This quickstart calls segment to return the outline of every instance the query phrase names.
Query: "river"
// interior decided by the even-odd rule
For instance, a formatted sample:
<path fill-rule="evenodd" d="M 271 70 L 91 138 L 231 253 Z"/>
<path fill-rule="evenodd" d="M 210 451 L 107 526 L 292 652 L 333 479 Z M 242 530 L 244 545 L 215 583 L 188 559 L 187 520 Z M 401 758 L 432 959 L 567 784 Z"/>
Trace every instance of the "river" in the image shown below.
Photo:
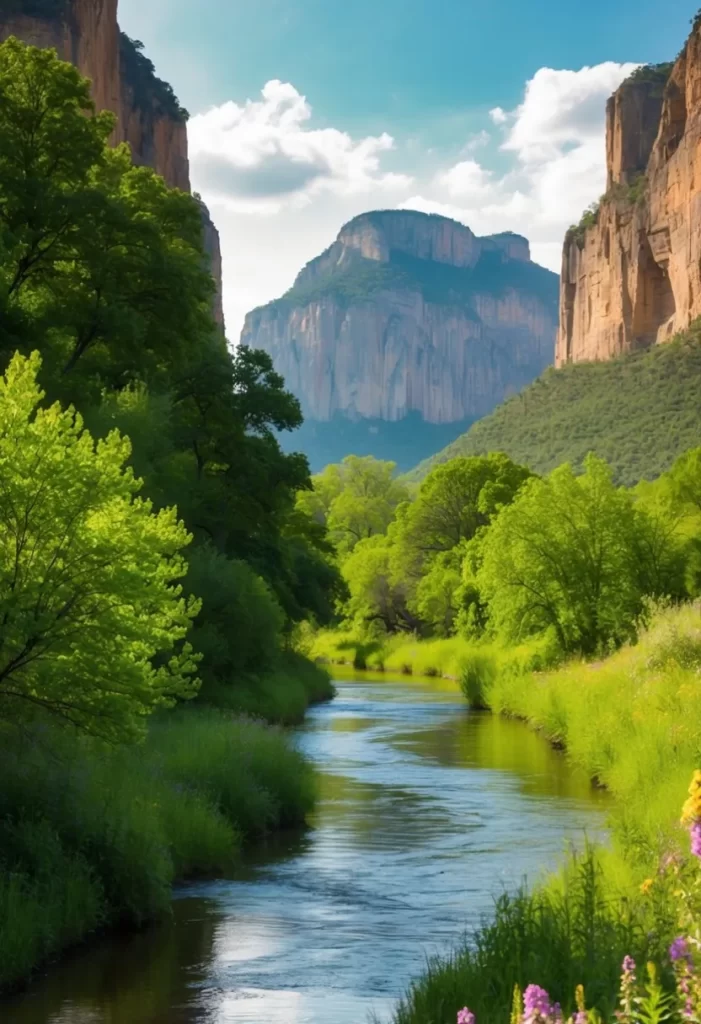
<path fill-rule="evenodd" d="M 361 677 L 338 680 L 336 700 L 311 710 L 295 741 L 319 768 L 320 799 L 308 832 L 276 841 L 252 855 L 236 879 L 186 886 L 175 894 L 173 920 L 141 934 L 94 942 L 48 970 L 22 997 L 0 1008 L 0 1020 L 12 1024 L 364 1024 L 373 1011 L 385 1022 L 410 979 L 422 971 L 427 954 L 446 951 L 491 908 L 494 895 L 528 877 L 532 882 L 557 864 L 568 841 L 602 835 L 607 798 L 524 724 L 468 711 L 456 686 L 448 681 Z"/>

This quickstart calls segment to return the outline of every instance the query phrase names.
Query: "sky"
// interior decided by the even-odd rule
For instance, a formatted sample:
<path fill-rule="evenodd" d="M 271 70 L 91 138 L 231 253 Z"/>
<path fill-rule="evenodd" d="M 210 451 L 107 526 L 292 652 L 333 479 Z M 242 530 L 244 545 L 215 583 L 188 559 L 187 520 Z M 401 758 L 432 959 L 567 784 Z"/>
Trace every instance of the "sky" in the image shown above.
<path fill-rule="evenodd" d="M 559 273 L 563 233 L 605 189 L 604 118 L 606 98 L 637 64 L 673 60 L 685 40 L 697 0 L 436 0 L 119 0 L 122 30 L 143 42 L 161 77 L 169 81 L 192 116 L 188 125 L 193 187 L 207 201 L 222 238 L 225 313 L 230 340 L 237 341 L 247 311 L 283 294 L 303 265 L 332 243 L 343 223 L 366 209 L 411 208 L 452 216 L 482 235 L 511 229 L 530 238 L 533 259 Z"/>

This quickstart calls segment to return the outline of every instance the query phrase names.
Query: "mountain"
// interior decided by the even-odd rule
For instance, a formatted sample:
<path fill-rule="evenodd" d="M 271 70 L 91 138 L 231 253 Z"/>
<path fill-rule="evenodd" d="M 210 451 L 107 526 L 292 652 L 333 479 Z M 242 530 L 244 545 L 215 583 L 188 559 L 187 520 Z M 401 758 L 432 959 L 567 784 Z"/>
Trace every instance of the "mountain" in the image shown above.
<path fill-rule="evenodd" d="M 557 364 L 609 358 L 663 342 L 701 315 L 701 58 L 701 14 L 675 63 L 639 68 L 616 92 L 607 105 L 607 191 L 595 208 L 585 214 L 580 224 L 569 231 L 564 243 Z"/>
<path fill-rule="evenodd" d="M 517 397 L 509 400 L 440 452 L 419 465 L 410 476 L 419 480 L 432 466 L 458 455 L 500 450 L 544 473 L 564 460 L 579 466 L 590 449 L 609 460 L 619 483 L 629 484 L 665 471 L 682 451 L 701 444 L 701 12 L 678 58 L 673 63 L 641 67 L 609 99 L 606 112 L 607 192 L 567 233 L 564 243 L 560 292 L 560 321 L 555 366 Z"/>
<path fill-rule="evenodd" d="M 240 342 L 267 351 L 292 392 L 300 399 L 307 423 L 289 442 L 306 450 L 315 470 L 352 452 L 393 457 L 404 469 L 459 434 L 468 425 L 535 378 L 553 360 L 557 313 L 557 276 L 532 262 L 527 239 L 511 233 L 479 238 L 467 227 L 447 218 L 410 211 L 382 211 L 363 214 L 344 226 L 333 244 L 300 272 L 292 288 L 281 298 L 248 314 Z"/>
<path fill-rule="evenodd" d="M 135 163 L 153 167 L 173 187 L 190 191 L 187 127 L 187 113 L 180 105 L 171 87 L 156 76 L 153 65 L 143 54 L 141 44 L 120 31 L 117 18 L 117 0 L 2 0 L 0 8 L 0 42 L 11 36 L 42 48 L 55 48 L 61 58 L 74 64 L 92 83 L 92 95 L 98 110 L 108 109 L 117 115 L 117 124 L 111 140 L 115 144 L 128 142 Z M 201 203 L 205 245 L 217 287 L 213 313 L 218 323 L 224 324 L 222 304 L 222 266 L 219 236 L 205 205 Z"/>

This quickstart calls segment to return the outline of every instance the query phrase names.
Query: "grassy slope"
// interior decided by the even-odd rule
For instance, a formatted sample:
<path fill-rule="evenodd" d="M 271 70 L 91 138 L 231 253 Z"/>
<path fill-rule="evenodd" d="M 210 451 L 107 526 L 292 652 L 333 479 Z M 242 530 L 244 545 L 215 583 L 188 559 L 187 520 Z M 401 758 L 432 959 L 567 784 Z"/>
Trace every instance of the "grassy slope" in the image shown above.
<path fill-rule="evenodd" d="M 502 451 L 537 471 L 546 473 L 567 460 L 578 467 L 588 452 L 593 450 L 611 464 L 619 484 L 632 485 L 642 478 L 654 478 L 667 469 L 681 452 L 701 444 L 701 325 L 700 321 L 668 344 L 607 363 L 583 363 L 550 370 L 520 394 L 508 400 L 436 456 L 420 464 L 409 477 L 420 480 L 433 466 L 456 456 Z"/>

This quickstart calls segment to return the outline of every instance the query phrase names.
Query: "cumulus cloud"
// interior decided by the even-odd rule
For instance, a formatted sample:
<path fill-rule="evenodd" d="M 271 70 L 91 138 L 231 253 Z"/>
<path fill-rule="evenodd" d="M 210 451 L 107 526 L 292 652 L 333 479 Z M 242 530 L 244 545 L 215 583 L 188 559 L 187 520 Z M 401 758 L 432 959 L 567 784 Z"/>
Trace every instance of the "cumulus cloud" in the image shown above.
<path fill-rule="evenodd" d="M 189 124 L 189 137 L 193 182 L 208 200 L 240 212 L 275 213 L 289 205 L 305 205 L 316 195 L 327 191 L 342 196 L 405 188 L 411 180 L 409 176 L 390 172 L 382 167 L 382 156 L 394 148 L 394 141 L 388 133 L 355 139 L 348 133 L 335 128 L 315 128 L 309 125 L 313 108 L 291 83 L 271 80 L 264 87 L 259 100 L 247 100 L 243 105 L 230 101 L 192 118 Z"/>
<path fill-rule="evenodd" d="M 496 174 L 473 159 L 463 160 L 438 173 L 426 187 L 400 204 L 402 208 L 415 208 L 459 219 L 481 234 L 514 229 L 530 238 L 534 258 L 553 269 L 559 269 L 561 242 L 568 225 L 578 220 L 583 209 L 605 190 L 605 100 L 638 65 L 608 62 L 574 71 L 542 68 L 527 82 L 522 103 L 508 113 L 498 106 L 489 112 L 492 122 L 502 127 L 502 152 L 512 160 L 506 172 Z"/>

